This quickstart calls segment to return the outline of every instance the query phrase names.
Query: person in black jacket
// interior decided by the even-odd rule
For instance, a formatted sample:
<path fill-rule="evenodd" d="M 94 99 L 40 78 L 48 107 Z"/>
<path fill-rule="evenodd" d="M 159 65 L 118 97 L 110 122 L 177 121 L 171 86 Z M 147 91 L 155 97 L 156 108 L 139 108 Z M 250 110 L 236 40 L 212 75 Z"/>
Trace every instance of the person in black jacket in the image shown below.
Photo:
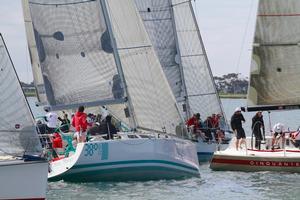
<path fill-rule="evenodd" d="M 251 126 L 253 133 L 255 136 L 255 148 L 260 150 L 261 148 L 261 142 L 263 139 L 261 128 L 263 129 L 263 134 L 265 131 L 264 126 L 264 122 L 262 112 L 260 111 L 255 114 L 255 115 L 252 119 L 252 126 Z"/>
<path fill-rule="evenodd" d="M 113 135 L 118 133 L 116 128 L 111 122 L 112 117 L 109 115 L 107 116 L 106 117 L 105 121 L 103 121 L 100 125 L 99 130 L 100 128 L 100 134 L 107 134 L 107 138 L 105 139 L 113 139 Z"/>
<path fill-rule="evenodd" d="M 245 122 L 245 120 L 241 112 L 241 110 L 240 108 L 236 108 L 234 113 L 231 118 L 231 127 L 234 132 L 236 135 L 237 140 L 236 141 L 236 149 L 237 151 L 240 147 L 241 149 L 241 144 L 246 142 L 245 139 L 246 137 L 245 132 L 242 126 L 242 122 Z"/>

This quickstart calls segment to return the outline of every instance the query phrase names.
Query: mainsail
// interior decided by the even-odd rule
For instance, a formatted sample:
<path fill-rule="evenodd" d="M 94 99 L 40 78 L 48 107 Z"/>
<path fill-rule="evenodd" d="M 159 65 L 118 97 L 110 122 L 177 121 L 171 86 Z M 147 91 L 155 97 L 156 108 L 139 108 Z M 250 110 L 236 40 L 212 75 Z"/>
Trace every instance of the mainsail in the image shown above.
<path fill-rule="evenodd" d="M 32 114 L 25 97 L 15 70 L 9 55 L 5 44 L 1 34 L 0 35 L 0 94 L 1 92 L 0 101 L 0 108 L 1 112 L 0 119 L 0 155 L 7 155 L 21 156 L 25 153 L 28 152 L 32 153 L 41 151 L 41 147 L 37 133 L 34 124 L 34 120 Z"/>
<path fill-rule="evenodd" d="M 182 0 L 135 0 L 138 7 L 146 28 L 154 46 L 163 68 L 179 104 L 184 102 L 187 106 L 188 116 L 199 111 L 204 119 L 212 114 L 224 114 L 222 109 L 220 100 L 217 93 L 203 44 L 190 1 Z"/>
<path fill-rule="evenodd" d="M 248 92 L 248 105 L 253 106 L 257 105 L 261 106 L 266 105 L 300 105 L 300 81 L 299 77 L 300 69 L 300 61 L 299 57 L 300 51 L 299 45 L 300 37 L 300 31 L 299 27 L 300 19 L 300 1 L 296 0 L 260 0 L 258 9 L 255 36 L 254 40 L 252 57 L 250 85 Z"/>
<path fill-rule="evenodd" d="M 134 4 L 133 0 L 55 0 L 51 1 L 43 0 L 29 0 L 28 4 L 36 41 L 40 41 L 41 47 L 37 48 L 48 100 L 52 108 L 64 109 L 81 105 L 93 106 L 98 105 L 109 105 L 108 108 L 120 119 L 127 122 L 123 109 L 129 107 L 129 113 L 134 120 L 136 128 L 159 131 L 174 132 L 175 128 L 181 121 L 180 115 L 177 109 L 176 101 L 168 84 L 147 34 Z"/>

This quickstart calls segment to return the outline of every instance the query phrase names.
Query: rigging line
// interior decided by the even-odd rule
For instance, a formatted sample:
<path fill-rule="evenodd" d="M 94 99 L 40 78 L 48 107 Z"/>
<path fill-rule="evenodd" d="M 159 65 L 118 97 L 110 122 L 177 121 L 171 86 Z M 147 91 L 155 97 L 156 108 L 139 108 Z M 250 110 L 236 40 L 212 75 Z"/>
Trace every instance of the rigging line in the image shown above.
<path fill-rule="evenodd" d="M 240 63 L 241 61 L 242 53 L 242 49 L 244 48 L 246 37 L 249 27 L 251 14 L 254 8 L 254 1 L 252 0 L 251 3 L 247 19 L 247 22 L 246 27 L 244 32 L 242 41 L 240 51 L 237 62 L 236 67 L 236 72 L 238 72 Z"/>
<path fill-rule="evenodd" d="M 170 7 L 168 6 L 164 7 L 159 8 L 161 9 L 157 8 L 159 9 L 154 9 L 150 11 L 151 12 L 160 12 L 169 11 L 170 9 Z M 143 11 L 137 11 L 140 13 L 148 13 L 150 12 L 146 10 L 141 10 Z"/>
<path fill-rule="evenodd" d="M 186 0 L 188 1 L 184 1 L 176 4 L 170 5 L 173 7 L 183 4 L 188 3 L 192 0 Z"/>

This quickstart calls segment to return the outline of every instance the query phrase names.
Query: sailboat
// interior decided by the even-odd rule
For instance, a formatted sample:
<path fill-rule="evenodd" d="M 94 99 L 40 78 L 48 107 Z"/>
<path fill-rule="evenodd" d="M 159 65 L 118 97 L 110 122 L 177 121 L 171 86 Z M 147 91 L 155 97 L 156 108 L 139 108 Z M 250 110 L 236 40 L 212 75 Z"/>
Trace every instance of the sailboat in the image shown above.
<path fill-rule="evenodd" d="M 179 178 L 199 176 L 199 168 L 195 144 L 176 136 L 175 130 L 182 122 L 175 99 L 169 86 L 135 6 L 133 0 L 55 0 L 51 1 L 41 0 L 24 0 L 23 4 L 26 29 L 33 70 L 34 78 L 40 104 L 54 111 L 66 109 L 74 109 L 81 105 L 88 107 L 104 106 L 133 131 L 129 132 L 119 132 L 114 140 L 106 140 L 101 137 L 90 142 L 78 143 L 75 152 L 64 158 L 51 162 L 50 167 L 49 180 L 61 180 L 78 182 L 99 181 L 119 181 Z"/>
<path fill-rule="evenodd" d="M 6 46 L 2 36 L 0 33 L 0 81 L 1 79 L 0 90 L 1 95 L 0 98 L 0 107 L 1 111 L 0 122 L 0 179 L 0 199 L 45 199 L 46 195 L 47 183 L 48 161 L 38 156 L 42 154 L 42 149 L 34 124 L 34 120 L 30 109 L 21 87 L 20 83 Z"/>
<path fill-rule="evenodd" d="M 138 9 L 155 50 L 159 59 L 177 102 L 180 106 L 180 113 L 185 120 L 189 119 L 193 114 L 200 113 L 203 121 L 213 114 L 220 114 L 222 117 L 221 121 L 225 122 L 221 128 L 228 130 L 226 126 L 226 118 L 216 89 L 208 60 L 196 20 L 192 6 L 191 1 L 181 0 L 163 0 L 159 1 L 147 0 L 135 0 Z M 210 160 L 217 146 L 221 149 L 225 149 L 229 143 L 218 145 L 215 141 L 207 143 L 201 137 L 197 141 L 197 152 L 199 161 L 206 161 Z"/>
<path fill-rule="evenodd" d="M 300 21 L 299 15 L 300 7 L 300 2 L 296 0 L 276 0 L 272 1 L 266 0 L 260 0 L 258 6 L 257 20 L 252 56 L 250 86 L 248 92 L 248 107 L 242 108 L 246 111 L 263 111 L 299 109 L 300 96 L 299 95 L 299 38 L 298 34 L 300 30 L 298 25 Z M 288 130 L 279 149 L 272 150 L 270 146 L 272 138 L 267 136 L 266 140 L 266 144 L 261 150 L 252 148 L 251 138 L 247 138 L 247 147 L 242 151 L 236 151 L 234 147 L 229 148 L 224 151 L 219 151 L 214 154 L 210 167 L 214 170 L 264 171 L 277 171 L 300 172 L 300 150 L 294 146 L 287 135 L 290 131 Z"/>

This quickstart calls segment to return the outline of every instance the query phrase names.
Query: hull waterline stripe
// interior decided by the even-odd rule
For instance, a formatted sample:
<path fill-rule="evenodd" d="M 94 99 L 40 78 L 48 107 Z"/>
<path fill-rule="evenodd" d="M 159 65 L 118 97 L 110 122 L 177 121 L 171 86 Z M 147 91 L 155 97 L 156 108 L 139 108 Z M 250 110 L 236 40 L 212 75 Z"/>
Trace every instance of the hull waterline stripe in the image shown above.
<path fill-rule="evenodd" d="M 173 162 L 160 160 L 133 160 L 131 161 L 127 161 L 109 162 L 93 164 L 88 164 L 76 165 L 72 167 L 72 169 L 76 169 L 92 167 L 103 166 L 116 165 L 133 164 L 137 164 L 154 163 L 164 164 L 182 167 L 190 170 L 197 171 L 198 173 L 198 169 L 196 168 L 181 164 Z"/>
<path fill-rule="evenodd" d="M 198 157 L 200 155 L 211 155 L 211 156 L 215 153 L 213 152 L 197 152 Z"/>

